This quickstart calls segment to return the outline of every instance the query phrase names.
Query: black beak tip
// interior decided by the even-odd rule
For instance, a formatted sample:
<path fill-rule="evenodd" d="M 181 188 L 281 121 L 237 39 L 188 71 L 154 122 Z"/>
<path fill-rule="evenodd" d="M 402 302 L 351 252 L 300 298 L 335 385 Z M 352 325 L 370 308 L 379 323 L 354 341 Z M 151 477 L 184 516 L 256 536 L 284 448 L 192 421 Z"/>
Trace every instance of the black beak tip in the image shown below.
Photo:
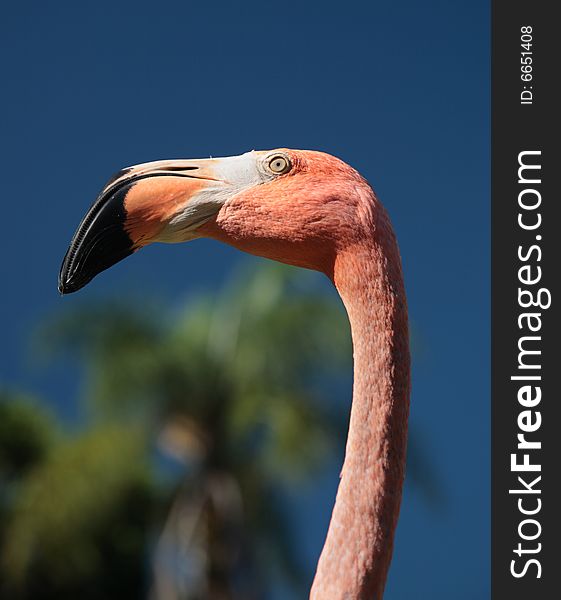
<path fill-rule="evenodd" d="M 68 250 L 63 260 L 58 279 L 58 289 L 61 295 L 66 295 L 80 290 L 98 274 L 133 253 L 136 248 L 125 229 L 126 212 L 124 206 L 125 197 L 131 185 L 117 189 L 109 195 L 101 196 L 90 209 L 82 221 L 71 242 Z"/>
<path fill-rule="evenodd" d="M 68 272 L 68 258 L 69 252 L 67 252 L 64 258 L 59 272 L 58 279 L 58 290 L 61 295 L 65 295 L 74 291 L 71 287 L 71 278 Z"/>
<path fill-rule="evenodd" d="M 65 283 L 61 278 L 59 275 L 58 286 L 58 290 L 61 296 L 66 295 L 64 294 L 68 293 L 66 289 Z"/>
<path fill-rule="evenodd" d="M 70 257 L 74 255 L 79 258 L 79 248 L 73 251 L 73 245 L 72 243 L 62 263 L 58 278 L 58 290 L 61 295 L 67 295 L 76 292 L 86 285 L 96 275 L 95 271 L 91 271 L 91 264 L 88 269 L 84 269 L 84 265 L 79 263 L 73 267 L 71 263 Z"/>
<path fill-rule="evenodd" d="M 61 271 L 58 281 L 58 290 L 61 296 L 67 295 L 75 292 L 82 288 L 87 282 L 80 283 L 76 282 L 73 278 L 66 275 Z"/>

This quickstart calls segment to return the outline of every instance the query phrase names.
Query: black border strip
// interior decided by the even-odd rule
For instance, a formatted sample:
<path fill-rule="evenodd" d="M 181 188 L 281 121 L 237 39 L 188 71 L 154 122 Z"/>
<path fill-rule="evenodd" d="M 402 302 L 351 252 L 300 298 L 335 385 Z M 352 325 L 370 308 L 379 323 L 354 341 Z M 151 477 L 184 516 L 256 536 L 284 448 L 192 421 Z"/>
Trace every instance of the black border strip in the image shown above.
<path fill-rule="evenodd" d="M 561 238 L 557 215 L 560 201 L 557 178 L 561 172 L 559 112 L 561 108 L 559 67 L 561 30 L 553 15 L 555 4 L 543 1 L 495 0 L 492 5 L 492 351 L 492 598 L 496 600 L 540 599 L 561 597 L 557 580 L 561 571 L 561 399 L 557 374 L 561 369 L 557 345 L 561 329 L 559 325 Z M 552 299 L 551 307 L 522 308 L 519 301 L 520 290 L 527 290 L 537 299 L 539 289 L 548 289 Z M 541 448 L 520 449 L 517 435 L 522 433 L 530 441 L 541 442 Z M 540 471 L 512 471 L 512 454 L 519 465 L 527 459 L 532 468 L 539 466 Z M 531 78 L 522 79 L 525 56 L 531 56 Z M 519 159 L 526 164 L 540 165 L 540 169 L 524 169 L 519 183 Z M 520 38 L 531 27 L 531 55 L 522 45 L 528 37 Z M 529 331 L 530 318 L 520 316 L 531 312 L 540 315 L 531 320 L 538 331 Z M 519 207 L 520 193 L 524 204 L 539 203 L 538 207 L 529 210 Z M 517 220 L 534 227 L 540 213 L 541 225 L 535 229 L 523 229 Z M 520 279 L 535 279 L 541 268 L 540 282 L 532 284 L 522 283 Z M 528 385 L 532 397 L 522 395 L 519 401 L 519 389 Z M 536 350 L 541 354 L 520 354 L 519 343 L 526 350 Z M 512 376 L 533 376 L 541 379 L 513 380 Z M 524 432 L 521 428 L 533 428 L 542 419 L 535 432 Z M 548 295 L 543 291 L 541 304 L 546 305 Z M 524 292 L 521 303 L 526 303 L 530 296 Z M 539 388 L 542 400 L 534 402 Z M 527 489 L 518 479 L 519 475 L 526 483 Z M 521 339 L 533 335 L 540 339 Z M 523 515 L 521 510 L 537 512 Z"/>

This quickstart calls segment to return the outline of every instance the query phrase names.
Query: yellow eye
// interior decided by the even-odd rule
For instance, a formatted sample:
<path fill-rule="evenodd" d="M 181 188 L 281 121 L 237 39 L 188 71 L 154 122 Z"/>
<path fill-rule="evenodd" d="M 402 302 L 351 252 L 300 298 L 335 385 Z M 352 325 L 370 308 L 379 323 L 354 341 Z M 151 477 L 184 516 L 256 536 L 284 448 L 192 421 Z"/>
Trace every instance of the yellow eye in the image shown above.
<path fill-rule="evenodd" d="M 288 171 L 291 167 L 289 160 L 285 156 L 281 155 L 276 155 L 270 159 L 268 164 L 269 168 L 273 173 L 278 174 L 282 174 Z"/>

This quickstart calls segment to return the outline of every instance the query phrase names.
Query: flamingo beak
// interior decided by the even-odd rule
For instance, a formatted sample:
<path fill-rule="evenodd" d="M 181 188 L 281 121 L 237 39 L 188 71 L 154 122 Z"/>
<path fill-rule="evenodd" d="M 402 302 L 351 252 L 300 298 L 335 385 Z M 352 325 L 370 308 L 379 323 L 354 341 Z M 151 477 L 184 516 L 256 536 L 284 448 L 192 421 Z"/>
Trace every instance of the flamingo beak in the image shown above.
<path fill-rule="evenodd" d="M 176 160 L 147 163 L 122 170 L 108 182 L 81 222 L 71 241 L 60 270 L 58 286 L 61 294 L 72 293 L 82 288 L 97 275 L 151 242 L 180 242 L 197 237 L 197 228 L 216 214 L 229 194 L 229 184 L 220 177 L 220 162 L 233 159 L 204 159 L 200 160 Z"/>

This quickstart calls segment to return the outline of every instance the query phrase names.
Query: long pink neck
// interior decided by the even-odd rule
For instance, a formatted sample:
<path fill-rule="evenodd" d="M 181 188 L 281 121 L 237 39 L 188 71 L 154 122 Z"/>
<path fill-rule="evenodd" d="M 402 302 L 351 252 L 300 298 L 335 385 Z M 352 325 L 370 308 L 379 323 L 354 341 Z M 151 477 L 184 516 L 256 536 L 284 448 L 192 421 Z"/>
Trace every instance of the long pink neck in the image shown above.
<path fill-rule="evenodd" d="M 400 506 L 405 464 L 409 392 L 409 354 L 407 312 L 398 249 L 385 215 L 375 238 L 356 243 L 337 256 L 333 279 L 347 310 L 351 326 L 354 352 L 354 376 L 353 399 L 344 466 L 328 533 L 310 595 L 311 600 L 378 600 L 382 598 L 393 547 L 393 540 Z"/>

